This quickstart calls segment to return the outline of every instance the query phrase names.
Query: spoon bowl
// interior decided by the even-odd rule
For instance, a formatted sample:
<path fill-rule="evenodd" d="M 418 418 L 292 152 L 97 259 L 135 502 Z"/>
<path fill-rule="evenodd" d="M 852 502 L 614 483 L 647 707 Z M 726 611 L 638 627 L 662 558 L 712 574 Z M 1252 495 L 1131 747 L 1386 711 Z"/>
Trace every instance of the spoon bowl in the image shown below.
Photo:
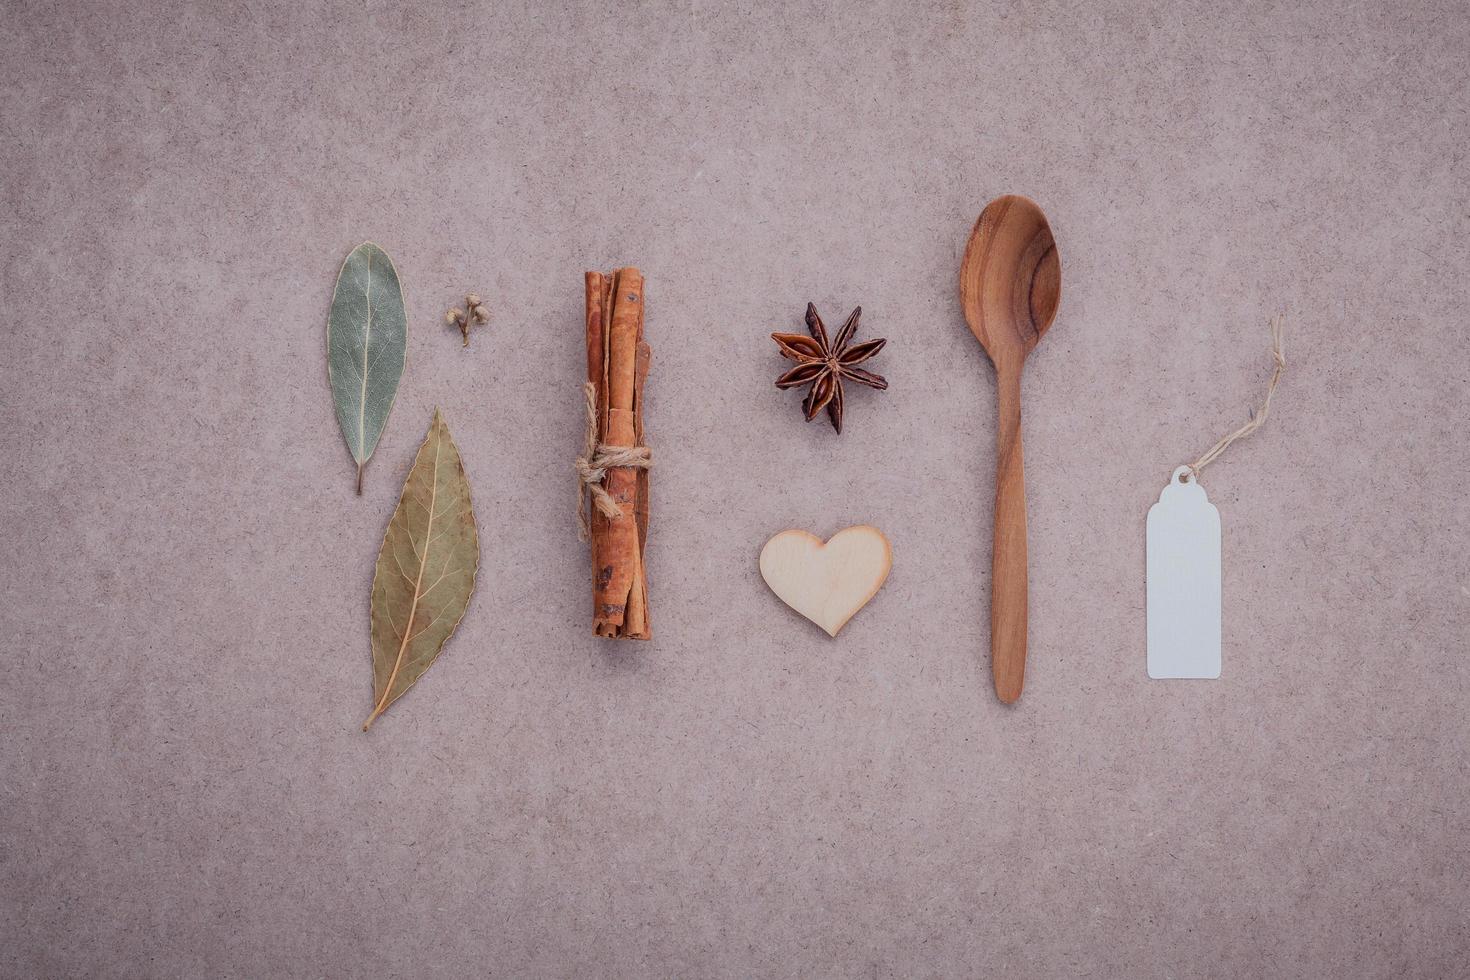
<path fill-rule="evenodd" d="M 1061 277 L 1059 256 L 1049 224 L 1042 210 L 1029 198 L 1009 194 L 992 201 L 981 214 L 974 227 L 963 259 L 960 284 L 962 303 L 969 326 L 998 369 L 1028 355 L 1052 324 L 1059 306 Z"/>
<path fill-rule="evenodd" d="M 1004 703 L 1015 703 L 1023 689 L 1027 636 L 1028 564 L 1023 452 L 1021 434 L 1021 378 L 1024 361 L 1054 321 L 1060 302 L 1061 268 L 1057 248 L 1045 215 L 1035 203 L 1022 196 L 1008 195 L 992 201 L 979 216 L 967 245 L 960 274 L 960 294 L 967 322 L 995 366 L 998 404 L 997 457 L 991 615 L 992 667 L 997 697 Z"/>

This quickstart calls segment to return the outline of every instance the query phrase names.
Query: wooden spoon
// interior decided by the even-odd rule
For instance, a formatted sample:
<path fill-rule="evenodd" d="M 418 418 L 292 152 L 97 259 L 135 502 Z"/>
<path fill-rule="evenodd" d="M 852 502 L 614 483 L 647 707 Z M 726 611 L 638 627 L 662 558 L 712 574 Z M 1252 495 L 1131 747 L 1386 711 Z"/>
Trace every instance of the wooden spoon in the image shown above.
<path fill-rule="evenodd" d="M 1040 207 L 1025 197 L 1010 195 L 994 199 L 980 215 L 967 245 L 960 276 L 960 294 L 969 326 L 988 354 L 996 370 L 999 414 L 992 578 L 992 667 L 997 697 L 1004 703 L 1014 703 L 1022 693 L 1027 641 L 1027 532 L 1021 426 L 1021 379 L 1025 359 L 1051 324 L 1059 306 L 1061 273 L 1059 257 L 1049 225 Z"/>

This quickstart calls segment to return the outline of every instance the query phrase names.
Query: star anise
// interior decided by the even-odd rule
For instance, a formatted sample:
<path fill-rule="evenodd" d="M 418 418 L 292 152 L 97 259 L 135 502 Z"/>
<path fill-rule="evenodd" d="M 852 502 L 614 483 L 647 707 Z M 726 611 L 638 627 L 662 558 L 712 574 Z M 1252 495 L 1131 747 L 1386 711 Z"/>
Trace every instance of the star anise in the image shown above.
<path fill-rule="evenodd" d="M 796 366 L 777 379 L 775 384 L 780 389 L 812 385 L 802 405 L 806 421 L 811 421 L 821 409 L 826 408 L 832 425 L 839 434 L 842 429 L 843 401 L 842 381 L 849 380 L 880 390 L 886 390 L 888 384 L 884 378 L 855 366 L 877 354 L 886 345 L 886 339 L 875 339 L 849 347 L 859 322 L 861 306 L 853 310 L 833 341 L 829 341 L 826 329 L 813 304 L 808 303 L 805 318 L 810 337 L 799 334 L 773 333 L 772 337 L 778 345 L 783 356 L 797 362 Z"/>

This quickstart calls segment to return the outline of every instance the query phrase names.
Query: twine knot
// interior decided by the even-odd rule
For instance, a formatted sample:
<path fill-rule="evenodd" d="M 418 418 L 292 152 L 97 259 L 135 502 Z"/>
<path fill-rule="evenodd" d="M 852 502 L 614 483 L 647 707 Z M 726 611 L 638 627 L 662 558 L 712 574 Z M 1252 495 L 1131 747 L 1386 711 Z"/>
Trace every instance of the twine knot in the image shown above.
<path fill-rule="evenodd" d="M 578 517 L 579 538 L 584 541 L 588 539 L 589 523 L 586 503 L 589 492 L 598 512 L 609 519 L 622 517 L 622 509 L 602 485 L 608 469 L 627 467 L 646 469 L 652 466 L 651 453 L 647 446 L 612 446 L 598 442 L 598 418 L 596 386 L 590 381 L 584 384 L 586 412 L 586 440 L 583 454 L 577 457 L 574 464 L 577 473 Z"/>

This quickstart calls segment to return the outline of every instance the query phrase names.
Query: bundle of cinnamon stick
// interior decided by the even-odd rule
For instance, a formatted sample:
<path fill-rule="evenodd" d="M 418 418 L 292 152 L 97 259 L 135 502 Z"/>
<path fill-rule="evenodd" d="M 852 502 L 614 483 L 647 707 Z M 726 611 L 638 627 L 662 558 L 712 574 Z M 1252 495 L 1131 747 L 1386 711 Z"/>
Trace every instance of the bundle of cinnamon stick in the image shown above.
<path fill-rule="evenodd" d="M 652 353 L 644 338 L 644 281 L 638 269 L 629 267 L 607 274 L 592 272 L 585 273 L 587 362 L 589 389 L 589 449 L 593 429 L 597 432 L 590 467 L 583 470 L 594 499 L 589 525 L 593 572 L 594 634 L 610 638 L 650 639 L 651 635 L 644 557 L 649 518 L 649 453 L 644 439 L 643 393 Z"/>

